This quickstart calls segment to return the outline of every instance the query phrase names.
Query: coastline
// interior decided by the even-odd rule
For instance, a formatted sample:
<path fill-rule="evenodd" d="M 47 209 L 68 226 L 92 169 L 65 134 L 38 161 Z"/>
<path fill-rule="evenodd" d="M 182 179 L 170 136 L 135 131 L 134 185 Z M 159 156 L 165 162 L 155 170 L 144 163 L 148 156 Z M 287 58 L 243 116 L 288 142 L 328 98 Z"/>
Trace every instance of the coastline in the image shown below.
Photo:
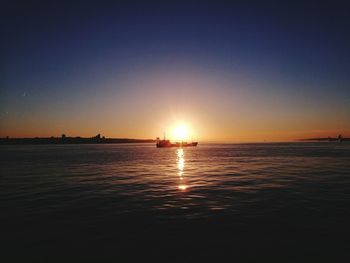
<path fill-rule="evenodd" d="M 113 138 L 95 137 L 91 138 L 75 137 L 55 137 L 41 138 L 38 137 L 34 138 L 0 138 L 0 145 L 27 145 L 50 144 L 111 144 L 134 143 L 153 143 L 156 141 L 152 139 L 142 139 L 120 138 Z"/>

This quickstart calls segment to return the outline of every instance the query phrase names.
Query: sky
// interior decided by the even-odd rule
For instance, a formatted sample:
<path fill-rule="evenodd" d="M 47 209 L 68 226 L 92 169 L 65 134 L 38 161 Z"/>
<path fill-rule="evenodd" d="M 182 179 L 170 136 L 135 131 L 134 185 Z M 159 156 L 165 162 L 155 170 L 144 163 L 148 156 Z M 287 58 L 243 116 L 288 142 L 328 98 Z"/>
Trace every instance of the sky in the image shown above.
<path fill-rule="evenodd" d="M 91 137 L 99 133 L 107 137 L 150 138 L 161 137 L 165 131 L 168 135 L 179 124 L 187 126 L 191 137 L 201 141 L 243 142 L 250 141 L 287 141 L 307 137 L 350 135 L 350 5 L 345 2 L 292 1 L 245 1 L 241 3 L 232 1 L 115 1 L 83 1 L 4 1 L 1 8 L 0 77 L 0 136 L 20 137 L 75 136 Z"/>

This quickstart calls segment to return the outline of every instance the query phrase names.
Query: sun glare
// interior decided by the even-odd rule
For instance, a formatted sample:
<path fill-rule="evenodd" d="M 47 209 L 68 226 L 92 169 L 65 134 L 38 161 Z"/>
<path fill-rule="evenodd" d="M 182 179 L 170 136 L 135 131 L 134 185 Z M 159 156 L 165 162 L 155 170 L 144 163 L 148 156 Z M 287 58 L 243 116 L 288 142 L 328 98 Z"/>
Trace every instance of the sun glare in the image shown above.
<path fill-rule="evenodd" d="M 173 131 L 173 137 L 175 140 L 182 141 L 187 139 L 188 137 L 188 130 L 187 126 L 183 124 L 176 125 Z"/>

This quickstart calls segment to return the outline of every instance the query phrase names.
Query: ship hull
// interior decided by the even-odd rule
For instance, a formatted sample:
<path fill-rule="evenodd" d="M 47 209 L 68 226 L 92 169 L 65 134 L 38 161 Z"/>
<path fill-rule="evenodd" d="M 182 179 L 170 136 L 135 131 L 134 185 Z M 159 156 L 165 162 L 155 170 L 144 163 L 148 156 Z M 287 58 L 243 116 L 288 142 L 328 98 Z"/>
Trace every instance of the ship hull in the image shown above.
<path fill-rule="evenodd" d="M 186 143 L 162 143 L 160 142 L 156 144 L 156 147 L 158 148 L 162 148 L 179 147 L 196 147 L 198 144 L 198 142 Z"/>

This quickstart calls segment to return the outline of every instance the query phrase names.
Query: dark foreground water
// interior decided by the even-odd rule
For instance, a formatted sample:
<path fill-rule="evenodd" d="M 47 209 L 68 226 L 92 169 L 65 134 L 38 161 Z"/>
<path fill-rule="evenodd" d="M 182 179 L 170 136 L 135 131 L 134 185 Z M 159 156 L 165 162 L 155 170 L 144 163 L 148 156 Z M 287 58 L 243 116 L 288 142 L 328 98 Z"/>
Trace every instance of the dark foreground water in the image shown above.
<path fill-rule="evenodd" d="M 151 145 L 68 145 L 0 146 L 0 218 L 1 258 L 8 262 L 16 260 L 43 262 L 81 260 L 124 262 L 154 261 L 171 262 L 195 262 L 203 260 L 215 262 L 259 262 L 263 261 L 288 262 L 349 262 L 350 256 L 350 143 L 290 143 L 278 144 L 199 145 L 195 148 L 175 149 L 158 149 Z"/>

